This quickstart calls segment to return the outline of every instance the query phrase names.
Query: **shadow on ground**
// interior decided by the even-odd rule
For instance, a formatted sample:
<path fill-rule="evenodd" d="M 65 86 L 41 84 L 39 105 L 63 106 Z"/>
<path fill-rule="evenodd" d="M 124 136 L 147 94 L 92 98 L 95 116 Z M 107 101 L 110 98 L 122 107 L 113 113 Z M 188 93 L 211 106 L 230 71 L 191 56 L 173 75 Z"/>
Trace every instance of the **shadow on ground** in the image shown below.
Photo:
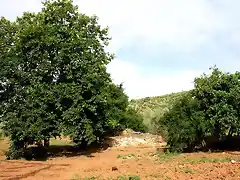
<path fill-rule="evenodd" d="M 214 151 L 240 151 L 240 136 L 226 137 L 228 136 L 224 137 L 220 140 L 216 140 L 207 144 L 210 144 L 206 147 L 208 147 L 208 149 L 212 149 Z"/>
<path fill-rule="evenodd" d="M 85 148 L 72 145 L 51 145 L 47 148 L 43 147 L 29 147 L 24 154 L 24 158 L 27 160 L 45 161 L 49 159 L 50 158 L 62 157 L 69 158 L 67 157 L 84 156 L 88 157 L 90 158 L 95 156 L 91 155 L 97 152 L 101 152 L 107 149 L 109 146 L 105 144 L 95 144 Z"/>
<path fill-rule="evenodd" d="M 183 153 L 189 153 L 198 151 L 205 152 L 213 152 L 236 151 L 240 151 L 240 136 L 233 136 L 231 137 L 225 136 L 220 139 L 213 137 L 208 137 L 205 141 L 205 146 L 200 146 L 202 145 L 196 146 L 194 147 L 196 148 L 188 148 L 184 149 Z M 159 151 L 168 152 L 168 148 L 167 147 L 157 150 Z M 198 144 L 200 144 L 199 142 Z"/>

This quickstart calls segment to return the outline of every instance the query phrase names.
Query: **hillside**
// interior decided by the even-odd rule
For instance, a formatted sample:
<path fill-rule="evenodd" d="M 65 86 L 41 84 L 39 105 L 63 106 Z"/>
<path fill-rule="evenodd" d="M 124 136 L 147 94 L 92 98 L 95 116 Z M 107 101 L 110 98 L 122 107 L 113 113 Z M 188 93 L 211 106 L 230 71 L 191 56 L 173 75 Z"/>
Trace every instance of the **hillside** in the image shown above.
<path fill-rule="evenodd" d="M 165 95 L 152 97 L 148 97 L 140 99 L 131 100 L 130 103 L 130 104 L 138 113 L 142 115 L 144 119 L 144 123 L 150 128 L 150 131 L 154 131 L 154 129 L 151 125 L 152 119 L 157 116 L 159 117 L 163 115 L 173 104 L 176 100 L 189 91 L 182 91 L 184 92 L 173 93 Z"/>

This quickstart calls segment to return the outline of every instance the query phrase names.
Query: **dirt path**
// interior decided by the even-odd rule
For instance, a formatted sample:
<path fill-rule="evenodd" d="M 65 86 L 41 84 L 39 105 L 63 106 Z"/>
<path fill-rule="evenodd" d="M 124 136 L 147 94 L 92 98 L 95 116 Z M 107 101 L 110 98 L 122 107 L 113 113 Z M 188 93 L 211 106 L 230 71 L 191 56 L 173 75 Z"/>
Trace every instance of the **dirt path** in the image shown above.
<path fill-rule="evenodd" d="M 54 180 L 67 180 L 96 177 L 94 179 L 116 179 L 120 176 L 125 176 L 134 175 L 146 180 L 162 179 L 166 180 L 175 179 L 181 180 L 186 179 L 210 180 L 215 179 L 223 179 L 236 180 L 240 179 L 240 164 L 229 162 L 233 159 L 240 160 L 240 156 L 239 153 L 202 153 L 173 155 L 165 155 L 162 153 L 156 154 L 156 148 L 154 147 L 138 146 L 140 147 L 125 147 L 108 149 L 102 152 L 92 153 L 91 155 L 66 158 L 57 158 L 44 162 L 10 161 L 0 162 L 0 179 L 3 180 Z"/>

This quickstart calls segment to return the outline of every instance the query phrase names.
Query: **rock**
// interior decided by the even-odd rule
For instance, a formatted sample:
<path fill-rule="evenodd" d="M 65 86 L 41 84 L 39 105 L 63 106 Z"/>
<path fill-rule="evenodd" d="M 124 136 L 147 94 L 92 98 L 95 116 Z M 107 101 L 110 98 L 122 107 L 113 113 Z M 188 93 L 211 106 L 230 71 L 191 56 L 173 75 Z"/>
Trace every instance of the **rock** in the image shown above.
<path fill-rule="evenodd" d="M 162 147 L 163 142 L 164 142 L 162 137 L 160 136 L 154 135 L 147 133 L 140 133 L 140 134 L 137 132 L 131 132 L 131 130 L 127 129 L 125 130 L 121 133 L 126 135 L 122 136 L 109 137 L 106 142 L 110 147 L 120 147 L 133 146 L 146 145 L 150 146 L 161 145 Z"/>
<path fill-rule="evenodd" d="M 131 134 L 141 134 L 141 132 L 131 132 Z"/>
<path fill-rule="evenodd" d="M 112 171 L 117 171 L 119 169 L 115 166 L 113 166 L 112 169 Z"/>
<path fill-rule="evenodd" d="M 135 132 L 131 129 L 126 129 L 119 134 L 122 136 L 126 136 L 132 133 L 133 132 Z"/>

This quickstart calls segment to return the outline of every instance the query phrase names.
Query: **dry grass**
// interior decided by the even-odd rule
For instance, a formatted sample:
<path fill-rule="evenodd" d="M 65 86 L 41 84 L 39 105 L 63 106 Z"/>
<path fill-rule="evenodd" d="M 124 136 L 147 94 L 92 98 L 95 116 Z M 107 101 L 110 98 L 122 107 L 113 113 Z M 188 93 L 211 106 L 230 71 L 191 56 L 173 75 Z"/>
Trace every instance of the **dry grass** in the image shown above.
<path fill-rule="evenodd" d="M 8 149 L 9 145 L 9 143 L 8 138 L 4 138 L 0 139 L 0 160 L 6 159 L 5 158 L 5 154 Z"/>

